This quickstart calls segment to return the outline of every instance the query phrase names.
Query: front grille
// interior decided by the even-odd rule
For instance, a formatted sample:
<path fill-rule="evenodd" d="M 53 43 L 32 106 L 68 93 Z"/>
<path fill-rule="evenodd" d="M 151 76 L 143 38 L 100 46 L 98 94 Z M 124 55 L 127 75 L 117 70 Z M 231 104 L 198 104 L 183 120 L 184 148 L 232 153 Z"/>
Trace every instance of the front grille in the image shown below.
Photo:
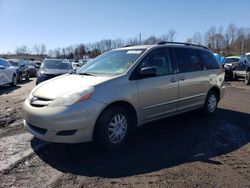
<path fill-rule="evenodd" d="M 47 130 L 47 129 L 37 127 L 28 123 L 27 123 L 30 129 L 33 130 L 33 131 L 38 133 L 42 135 L 46 134 Z"/>

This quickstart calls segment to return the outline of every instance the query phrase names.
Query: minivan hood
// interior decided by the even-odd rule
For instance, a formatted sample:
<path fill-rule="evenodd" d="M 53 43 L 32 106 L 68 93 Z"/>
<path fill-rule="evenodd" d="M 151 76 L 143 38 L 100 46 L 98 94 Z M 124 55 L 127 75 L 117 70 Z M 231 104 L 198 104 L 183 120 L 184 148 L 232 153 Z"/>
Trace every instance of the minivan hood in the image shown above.
<path fill-rule="evenodd" d="M 41 98 L 48 99 L 52 100 L 60 96 L 69 92 L 71 92 L 80 88 L 85 88 L 98 85 L 99 84 L 108 80 L 112 79 L 112 77 L 89 76 L 85 75 L 67 74 L 66 74 L 52 79 L 44 82 L 38 85 L 33 89 L 32 94 L 33 96 Z"/>

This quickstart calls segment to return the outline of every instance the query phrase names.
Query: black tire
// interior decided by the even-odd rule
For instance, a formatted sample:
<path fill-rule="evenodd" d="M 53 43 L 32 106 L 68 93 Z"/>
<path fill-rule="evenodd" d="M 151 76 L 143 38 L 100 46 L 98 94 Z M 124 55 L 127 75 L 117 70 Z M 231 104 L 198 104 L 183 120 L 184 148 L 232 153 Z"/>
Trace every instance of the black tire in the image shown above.
<path fill-rule="evenodd" d="M 25 78 L 27 82 L 28 80 L 29 82 L 30 77 L 29 72 L 28 71 Z"/>
<path fill-rule="evenodd" d="M 219 99 L 218 101 L 218 96 L 217 92 L 216 92 L 213 90 L 212 90 L 208 92 L 203 108 L 203 111 L 205 115 L 210 116 L 216 111 L 218 103 Z"/>
<path fill-rule="evenodd" d="M 14 87 L 17 85 L 17 78 L 15 74 L 13 74 L 12 81 L 10 85 Z"/>
<path fill-rule="evenodd" d="M 236 81 L 238 80 L 237 75 L 235 72 L 233 72 L 232 79 Z"/>
<path fill-rule="evenodd" d="M 20 73 L 18 77 L 18 82 L 21 83 L 22 81 L 22 74 Z"/>
<path fill-rule="evenodd" d="M 245 78 L 245 84 L 248 85 L 250 84 L 250 72 L 247 72 Z"/>
<path fill-rule="evenodd" d="M 132 124 L 132 120 L 128 110 L 120 106 L 113 106 L 103 111 L 105 112 L 102 112 L 98 119 L 95 127 L 94 136 L 94 141 L 97 146 L 103 149 L 112 149 L 117 147 L 123 144 L 126 140 Z M 122 128 L 121 129 L 122 123 L 121 125 L 113 126 L 115 119 L 115 117 L 119 116 L 120 115 L 126 119 L 126 124 L 127 126 L 125 133 L 123 132 L 124 135 L 120 137 L 121 136 L 115 136 L 123 133 L 114 134 L 114 132 L 117 132 L 121 130 L 116 131 L 112 131 L 117 129 L 117 127 L 123 131 L 126 129 Z M 116 143 L 114 143 L 115 138 L 121 139 L 121 140 Z M 112 140 L 113 137 L 113 142 Z"/>

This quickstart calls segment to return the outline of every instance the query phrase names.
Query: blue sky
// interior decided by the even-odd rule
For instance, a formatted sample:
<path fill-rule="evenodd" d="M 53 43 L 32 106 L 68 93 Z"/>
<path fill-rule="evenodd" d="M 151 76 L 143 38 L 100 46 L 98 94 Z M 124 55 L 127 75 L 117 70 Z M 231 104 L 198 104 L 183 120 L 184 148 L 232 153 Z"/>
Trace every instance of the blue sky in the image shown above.
<path fill-rule="evenodd" d="M 119 38 L 125 39 L 138 36 L 141 31 L 143 39 L 152 35 L 159 36 L 174 28 L 177 32 L 176 41 L 184 41 L 198 31 L 203 33 L 212 25 L 217 27 L 221 26 L 225 28 L 230 23 L 234 23 L 239 27 L 250 27 L 250 0 L 208 0 L 204 1 L 198 0 L 173 0 L 149 0 L 77 0 L 0 0 L 0 53 L 9 51 L 13 52 L 16 47 L 24 44 L 31 48 L 35 43 L 39 44 L 44 43 L 49 50 L 58 47 L 64 47 L 81 43 L 91 43 L 106 38 L 114 39 Z"/>

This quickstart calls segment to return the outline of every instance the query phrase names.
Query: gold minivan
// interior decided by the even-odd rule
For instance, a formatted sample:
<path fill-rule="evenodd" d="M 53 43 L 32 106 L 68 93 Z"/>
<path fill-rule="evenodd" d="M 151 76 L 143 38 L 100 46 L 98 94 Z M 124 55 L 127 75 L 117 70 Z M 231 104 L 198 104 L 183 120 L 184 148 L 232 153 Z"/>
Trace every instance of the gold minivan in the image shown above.
<path fill-rule="evenodd" d="M 50 142 L 71 143 L 87 142 L 94 141 L 103 148 L 114 148 L 124 143 L 130 131 L 148 122 L 200 108 L 207 114 L 213 114 L 217 107 L 219 100 L 223 97 L 225 88 L 224 83 L 224 74 L 214 56 L 206 47 L 184 43 L 168 42 L 162 42 L 154 45 L 131 46 L 113 50 L 105 53 L 92 60 L 78 70 L 76 74 L 66 74 L 44 82 L 36 86 L 31 92 L 23 104 L 23 120 L 25 128 L 36 137 Z"/>

